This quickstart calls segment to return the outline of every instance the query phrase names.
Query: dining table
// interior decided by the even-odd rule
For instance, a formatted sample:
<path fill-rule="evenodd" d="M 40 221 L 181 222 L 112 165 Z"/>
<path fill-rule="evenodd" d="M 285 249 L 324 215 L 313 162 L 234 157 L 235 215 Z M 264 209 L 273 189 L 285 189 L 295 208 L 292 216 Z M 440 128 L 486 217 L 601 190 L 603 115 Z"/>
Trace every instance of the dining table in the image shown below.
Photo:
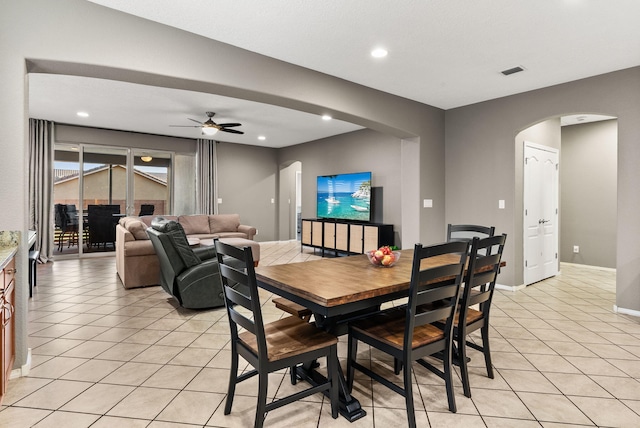
<path fill-rule="evenodd" d="M 377 266 L 370 263 L 366 255 L 357 255 L 316 260 L 282 265 L 262 266 L 255 269 L 258 286 L 264 289 L 308 308 L 313 312 L 316 325 L 336 335 L 346 335 L 349 321 L 359 318 L 378 311 L 383 303 L 406 297 L 409 289 L 413 259 L 413 249 L 400 251 L 400 257 L 392 267 Z M 354 421 L 366 415 L 358 400 L 349 393 L 343 373 L 340 369 L 340 414 L 350 421 Z M 323 376 L 315 370 L 314 361 L 297 368 L 299 377 L 313 384 L 323 381 Z M 452 255 L 443 255 L 424 260 L 421 269 L 456 262 L 456 257 Z"/>

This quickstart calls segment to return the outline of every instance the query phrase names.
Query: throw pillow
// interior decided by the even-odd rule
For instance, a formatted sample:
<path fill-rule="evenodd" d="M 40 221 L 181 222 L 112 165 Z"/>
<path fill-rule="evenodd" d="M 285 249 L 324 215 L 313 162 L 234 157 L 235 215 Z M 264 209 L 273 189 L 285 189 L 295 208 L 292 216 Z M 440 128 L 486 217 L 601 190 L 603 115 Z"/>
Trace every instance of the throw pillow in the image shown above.
<path fill-rule="evenodd" d="M 149 238 L 146 232 L 147 226 L 146 224 L 139 220 L 132 220 L 127 222 L 125 228 L 134 236 L 136 240 L 148 240 Z"/>

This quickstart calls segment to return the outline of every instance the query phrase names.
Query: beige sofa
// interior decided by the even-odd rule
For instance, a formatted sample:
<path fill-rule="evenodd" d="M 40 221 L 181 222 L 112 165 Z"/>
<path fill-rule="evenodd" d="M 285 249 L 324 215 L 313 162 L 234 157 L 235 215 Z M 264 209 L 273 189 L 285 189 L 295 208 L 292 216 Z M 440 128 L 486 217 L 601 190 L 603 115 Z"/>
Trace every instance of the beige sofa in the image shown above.
<path fill-rule="evenodd" d="M 153 246 L 147 234 L 146 230 L 155 216 L 144 216 L 140 217 L 123 217 L 116 226 L 116 266 L 117 272 L 125 288 L 141 287 L 160 284 L 160 265 Z M 257 232 L 254 227 L 240 224 L 239 214 L 221 214 L 219 215 L 198 215 L 164 216 L 164 218 L 178 221 L 183 227 L 188 237 L 202 239 L 225 238 L 242 238 L 252 240 Z"/>

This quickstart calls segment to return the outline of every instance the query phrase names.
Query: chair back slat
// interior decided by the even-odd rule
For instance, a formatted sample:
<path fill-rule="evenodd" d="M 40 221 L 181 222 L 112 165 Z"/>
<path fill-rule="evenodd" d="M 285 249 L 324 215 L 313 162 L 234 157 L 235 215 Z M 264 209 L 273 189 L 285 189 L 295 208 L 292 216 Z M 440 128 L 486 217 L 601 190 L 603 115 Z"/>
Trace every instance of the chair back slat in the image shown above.
<path fill-rule="evenodd" d="M 465 320 L 470 306 L 480 304 L 480 309 L 483 314 L 484 322 L 488 322 L 490 306 L 500 265 L 506 239 L 506 234 L 480 239 L 476 237 L 472 240 L 468 266 L 464 281 L 464 287 L 460 301 L 459 320 Z M 459 328 L 466 329 L 466 322 L 459 322 Z"/>
<path fill-rule="evenodd" d="M 433 285 L 428 285 L 425 287 L 433 287 L 431 288 L 426 288 L 416 293 L 416 305 L 418 306 L 442 300 L 449 299 L 455 296 L 458 291 L 455 282 L 451 282 L 448 286 L 446 284 L 440 283 Z"/>
<path fill-rule="evenodd" d="M 241 327 L 249 331 L 255 335 L 256 331 L 255 323 L 250 319 L 241 313 L 232 308 L 231 308 L 229 312 L 229 316 L 232 321 Z"/>
<path fill-rule="evenodd" d="M 238 325 L 255 335 L 259 357 L 265 361 L 268 360 L 265 334 L 252 253 L 251 247 L 239 248 L 222 242 L 216 239 L 214 242 L 220 267 L 225 297 L 225 304 L 230 322 L 233 343 L 237 342 L 238 334 Z M 238 305 L 248 310 L 251 317 L 236 310 L 234 305 Z M 248 289 L 246 294 L 233 288 L 240 287 Z"/>
<path fill-rule="evenodd" d="M 458 240 L 471 240 L 475 237 L 481 238 L 494 236 L 495 231 L 495 227 L 467 224 L 458 224 L 456 225 L 448 224 L 447 231 L 447 241 Z"/>
<path fill-rule="evenodd" d="M 443 319 L 447 319 L 444 331 L 447 340 L 451 340 L 453 328 L 453 320 L 460 291 L 460 287 L 470 245 L 469 241 L 453 241 L 447 243 L 434 245 L 425 247 L 420 244 L 415 244 L 408 304 L 404 337 L 405 352 L 411 352 L 415 327 Z M 441 256 L 439 266 L 435 267 L 429 267 L 428 259 Z M 447 261 L 442 265 L 443 259 Z"/>
<path fill-rule="evenodd" d="M 450 315 L 451 311 L 451 307 L 448 305 L 442 307 L 438 307 L 427 311 L 422 311 L 419 307 L 418 312 L 415 316 L 415 322 L 414 327 L 418 327 L 422 325 L 430 324 L 445 319 Z"/>
<path fill-rule="evenodd" d="M 251 301 L 248 297 L 234 289 L 228 286 L 224 291 L 227 298 L 232 302 L 237 305 L 239 305 L 247 309 L 252 310 L 252 305 Z M 221 271 L 222 273 L 222 268 Z"/>

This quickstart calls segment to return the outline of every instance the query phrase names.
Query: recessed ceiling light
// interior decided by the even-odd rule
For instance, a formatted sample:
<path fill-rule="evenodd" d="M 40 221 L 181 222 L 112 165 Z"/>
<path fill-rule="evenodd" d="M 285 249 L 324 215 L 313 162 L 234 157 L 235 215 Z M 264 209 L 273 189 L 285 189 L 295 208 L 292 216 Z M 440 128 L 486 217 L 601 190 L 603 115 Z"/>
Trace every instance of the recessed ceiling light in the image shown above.
<path fill-rule="evenodd" d="M 262 140 L 266 140 L 266 137 L 262 135 L 257 137 L 259 138 L 257 139 Z"/>
<path fill-rule="evenodd" d="M 333 118 L 329 115 L 323 115 L 322 118 L 323 120 L 328 121 L 332 119 Z"/>
<path fill-rule="evenodd" d="M 588 118 L 585 116 L 579 116 L 575 118 L 577 119 L 576 120 L 580 122 L 585 120 Z"/>
<path fill-rule="evenodd" d="M 77 114 L 77 116 L 85 118 L 90 116 L 89 115 L 87 112 L 82 111 L 78 111 Z"/>
<path fill-rule="evenodd" d="M 372 51 L 371 52 L 371 56 L 373 56 L 375 58 L 382 58 L 387 56 L 388 55 L 388 51 L 385 49 L 381 48 L 377 48 Z"/>

